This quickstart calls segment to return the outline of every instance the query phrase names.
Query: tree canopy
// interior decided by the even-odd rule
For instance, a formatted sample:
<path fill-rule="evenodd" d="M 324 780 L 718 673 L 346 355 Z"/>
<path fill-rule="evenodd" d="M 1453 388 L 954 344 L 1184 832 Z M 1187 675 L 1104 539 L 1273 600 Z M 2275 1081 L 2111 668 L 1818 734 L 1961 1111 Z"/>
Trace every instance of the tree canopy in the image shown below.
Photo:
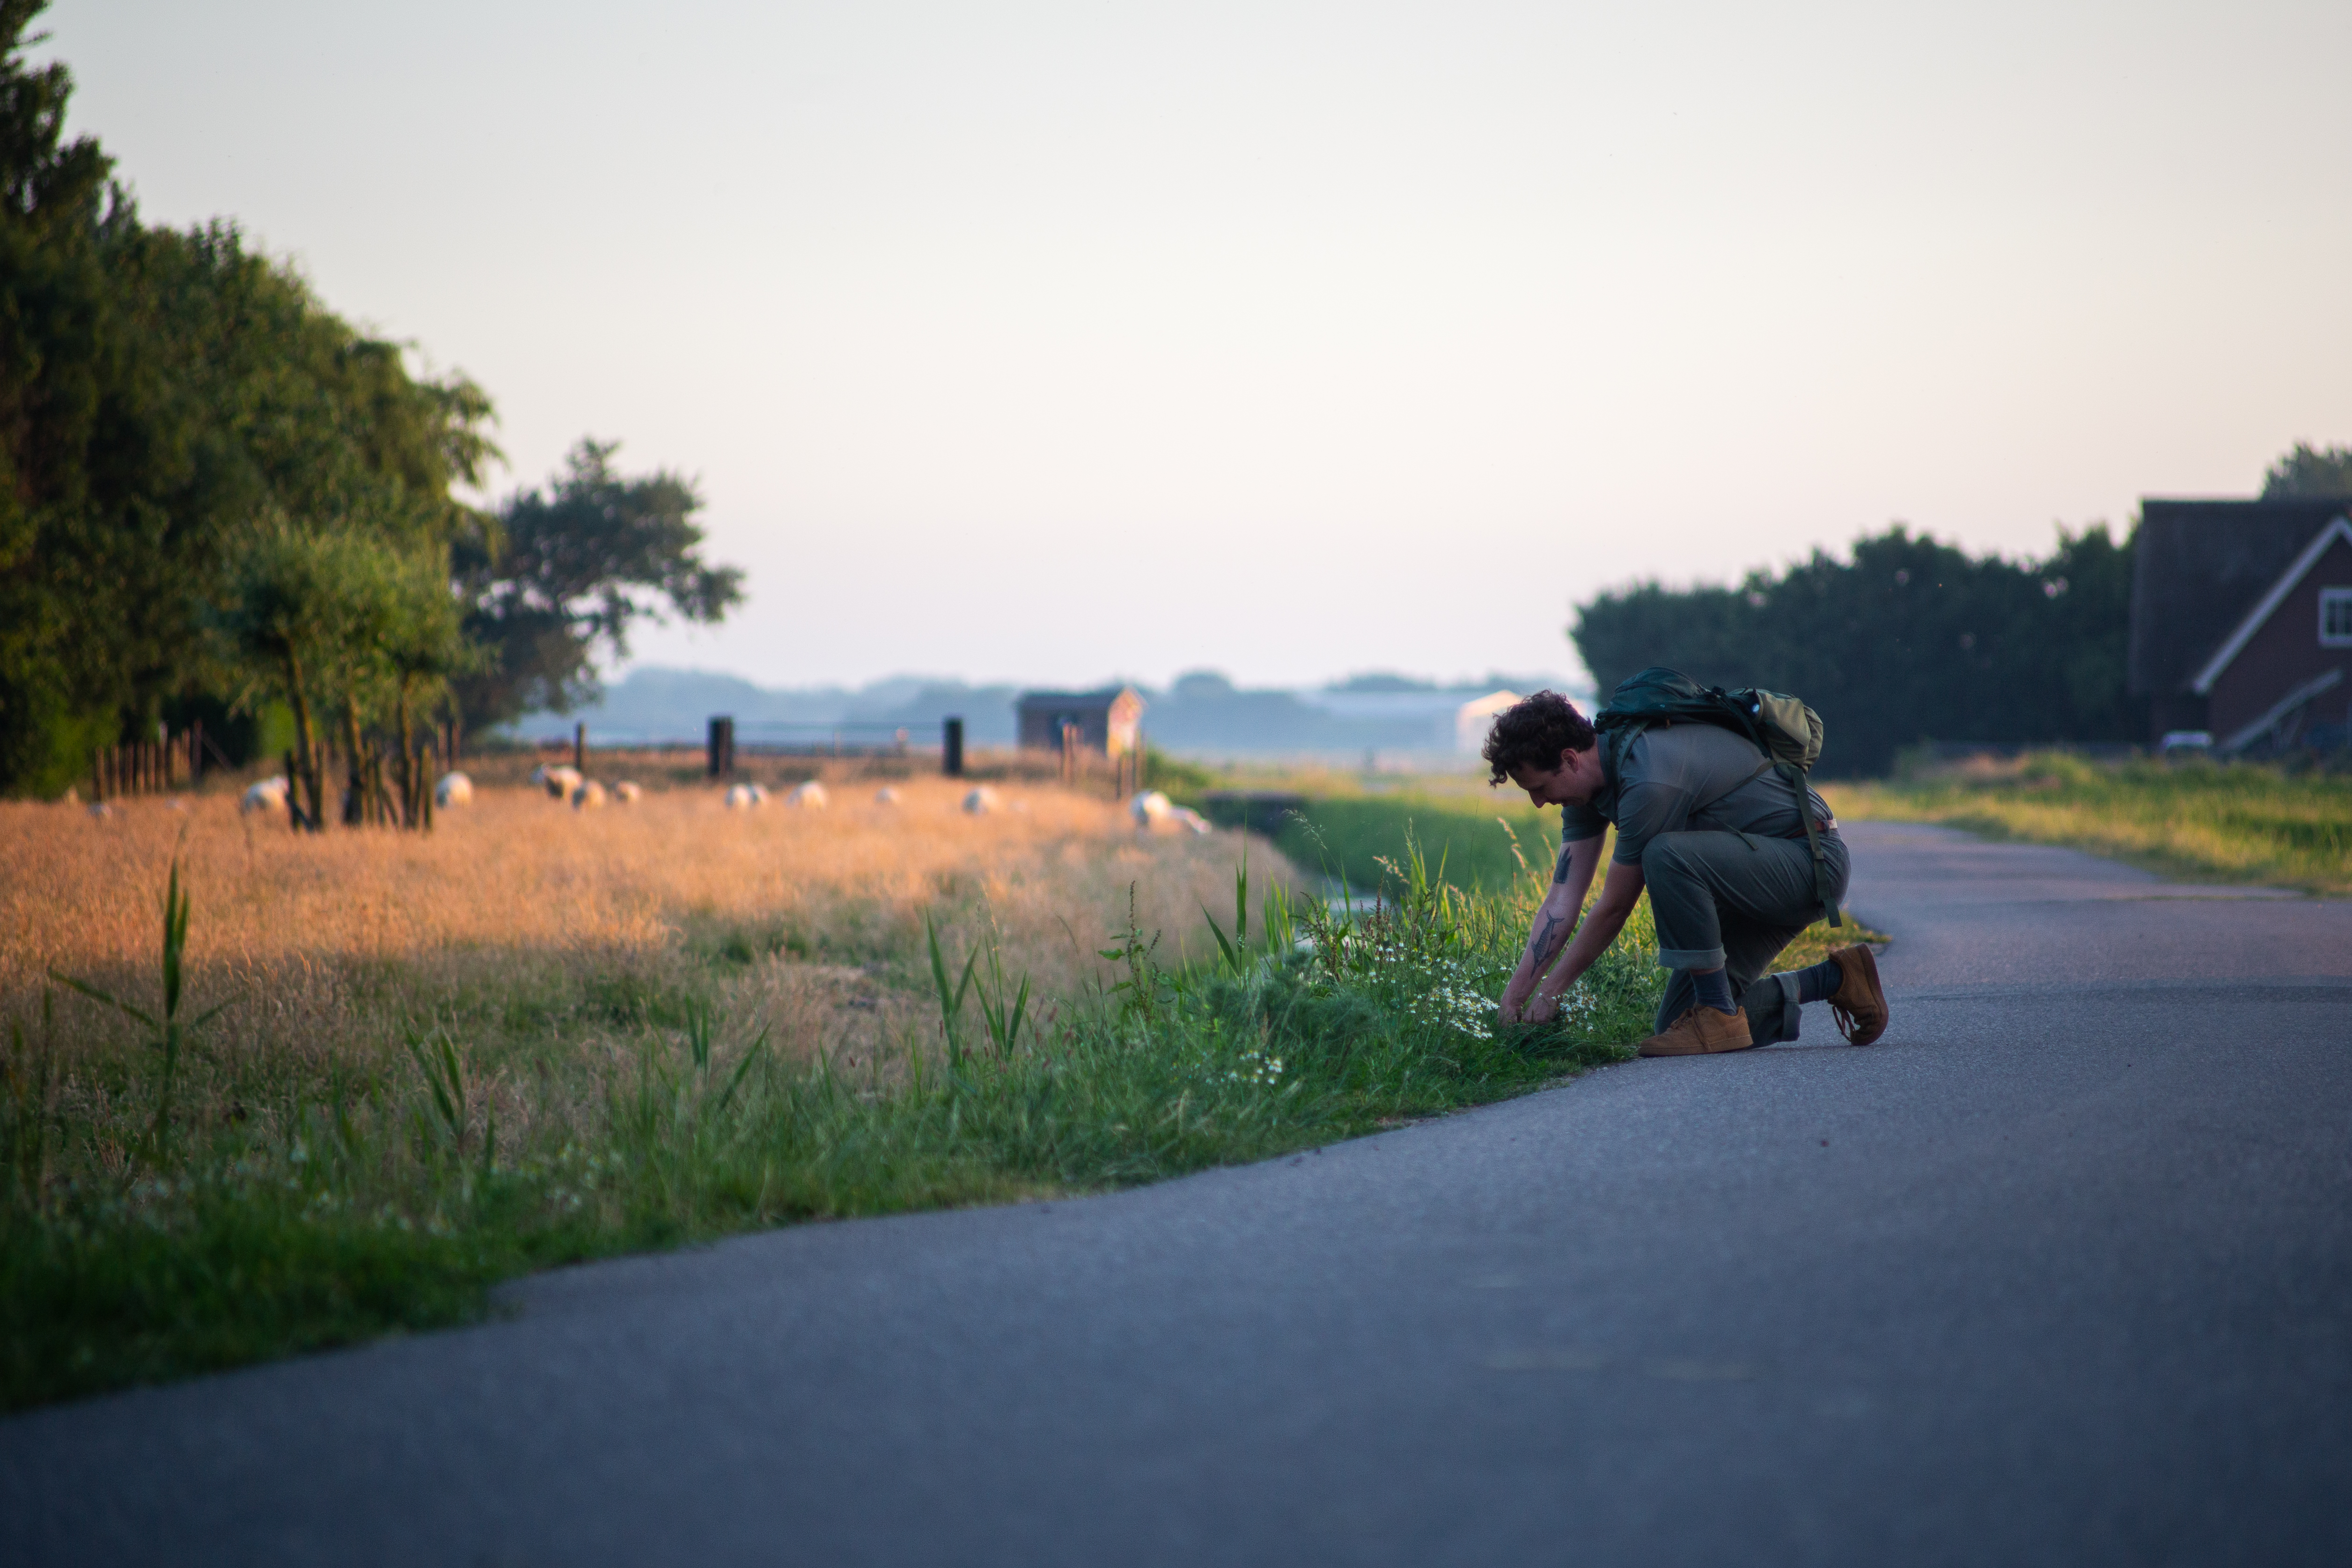
<path fill-rule="evenodd" d="M 741 599 L 741 571 L 707 563 L 700 554 L 704 533 L 693 520 L 704 504 L 695 482 L 667 469 L 629 479 L 610 466 L 618 443 L 591 439 L 579 442 L 547 487 L 520 491 L 500 509 L 492 529 L 460 543 L 455 564 L 468 604 L 467 632 L 497 654 L 496 665 L 461 683 L 463 706 L 473 721 L 504 721 L 535 708 L 566 711 L 599 691 L 592 659 L 600 650 L 614 659 L 625 656 L 631 625 L 667 611 L 697 622 L 714 623 Z"/>
<path fill-rule="evenodd" d="M 1899 527 L 1857 541 L 1847 562 L 1820 552 L 1782 572 L 1752 572 L 1738 585 L 1671 589 L 1652 582 L 1602 594 L 1580 608 L 1570 634 L 1602 694 L 1645 665 L 1665 664 L 1710 684 L 1764 687 L 1801 696 L 1823 716 L 1827 737 L 1821 769 L 1831 775 L 1884 772 L 1901 747 L 1927 739 L 2015 742 L 2136 740 L 2140 725 L 2125 695 L 2125 652 L 2131 575 L 2129 542 L 2116 543 L 2104 525 L 2061 536 L 2057 549 L 2040 562 L 1979 557 Z"/>
<path fill-rule="evenodd" d="M 201 625 L 230 567 L 235 543 L 263 513 L 314 521 L 356 515 L 414 547 L 443 549 L 468 520 L 451 486 L 478 482 L 495 450 L 486 434 L 491 405 L 470 381 L 412 377 L 398 345 L 366 337 L 326 310 L 290 268 L 249 251 L 232 224 L 181 231 L 144 227 L 96 141 L 62 135 L 72 79 L 62 64 L 31 68 L 23 58 L 41 0 L 0 0 L 0 788 L 53 790 L 78 773 L 90 747 L 150 726 L 167 704 L 235 683 L 208 656 Z"/>
<path fill-rule="evenodd" d="M 255 252 L 226 220 L 182 230 L 144 226 L 96 140 L 64 136 L 70 72 L 25 59 L 44 0 L 0 0 L 0 793 L 54 793 L 80 773 L 92 751 L 195 705 L 216 712 L 262 693 L 289 700 L 285 646 L 264 646 L 256 619 L 277 591 L 336 611 L 303 634 L 335 642 L 312 653 L 304 697 L 340 706 L 347 750 L 462 681 L 478 722 L 593 692 L 592 654 L 624 652 L 632 619 L 667 607 L 694 619 L 715 620 L 740 597 L 740 574 L 701 562 L 694 485 L 667 471 L 631 480 L 611 471 L 612 443 L 583 442 L 550 492 L 526 491 L 492 515 L 468 503 L 498 459 L 490 398 L 466 376 L 414 374 L 403 345 L 366 335 L 328 310 L 289 266 Z M 299 769 L 314 764 L 306 720 Z"/>
<path fill-rule="evenodd" d="M 2299 442 L 2267 470 L 2262 494 L 2266 499 L 2352 497 L 2352 447 L 2337 447 L 2316 449 L 2307 443 Z"/>

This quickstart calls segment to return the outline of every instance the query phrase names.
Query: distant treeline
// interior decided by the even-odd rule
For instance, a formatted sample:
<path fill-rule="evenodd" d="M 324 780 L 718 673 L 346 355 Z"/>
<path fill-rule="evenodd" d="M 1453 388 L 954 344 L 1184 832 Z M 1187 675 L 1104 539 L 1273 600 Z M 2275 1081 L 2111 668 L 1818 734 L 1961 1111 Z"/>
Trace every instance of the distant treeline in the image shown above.
<path fill-rule="evenodd" d="M 413 375 L 400 345 L 367 336 L 324 308 L 289 268 L 253 252 L 226 221 L 180 230 L 145 226 L 96 141 L 63 137 L 71 79 L 63 66 L 26 63 L 27 29 L 46 0 L 0 0 L 0 793 L 52 795 L 84 775 L 97 749 L 197 720 L 236 756 L 259 749 L 264 713 L 291 723 L 269 743 L 296 752 L 297 798 L 315 821 L 325 810 L 320 756 L 330 734 L 357 771 L 363 753 L 415 772 L 414 728 L 455 702 L 467 722 L 492 721 L 592 691 L 591 647 L 622 647 L 630 621 L 652 602 L 712 620 L 740 595 L 736 574 L 700 562 L 693 486 L 670 473 L 626 479 L 610 469 L 611 445 L 583 442 L 553 484 L 487 511 L 460 500 L 497 458 L 490 399 L 463 375 Z"/>
<path fill-rule="evenodd" d="M 1822 773 L 1849 776 L 1885 773 L 1900 749 L 1921 741 L 2026 742 L 2141 741 L 2146 717 L 2125 692 L 2132 547 L 2100 525 L 2061 538 L 2047 558 L 2017 562 L 1976 555 L 1897 527 L 1855 542 L 1849 562 L 1821 552 L 1781 572 L 1753 571 L 1738 585 L 1673 589 L 1651 583 L 1603 594 L 1580 607 L 1570 635 L 1602 695 L 1642 667 L 1663 663 L 1712 684 L 1760 687 L 1800 695 L 1822 714 L 1827 731 Z"/>
<path fill-rule="evenodd" d="M 1668 589 L 1653 582 L 1603 594 L 1580 607 L 1570 632 L 1604 700 L 1616 683 L 1650 664 L 1673 666 L 1711 685 L 1760 687 L 1801 696 L 1822 716 L 1826 731 L 1821 771 L 1831 777 L 1885 773 L 1903 748 L 1924 742 L 2024 743 L 2146 742 L 2147 710 L 2128 696 L 2125 680 L 2134 547 L 2097 524 L 2078 535 L 2061 530 L 2056 549 L 2042 561 L 1978 557 L 1900 527 L 1856 541 L 1848 562 L 1821 552 L 1780 573 L 1751 572 L 1738 585 Z M 2267 469 L 2261 492 L 2264 499 L 2352 495 L 2352 448 L 2296 443 Z"/>

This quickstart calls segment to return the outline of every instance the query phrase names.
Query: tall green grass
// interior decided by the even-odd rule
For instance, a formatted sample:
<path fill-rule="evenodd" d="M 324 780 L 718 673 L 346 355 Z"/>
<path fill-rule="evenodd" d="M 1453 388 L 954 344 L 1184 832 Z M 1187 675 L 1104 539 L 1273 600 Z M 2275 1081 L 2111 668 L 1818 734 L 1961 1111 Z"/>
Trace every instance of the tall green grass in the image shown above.
<path fill-rule="evenodd" d="M 2182 878 L 2273 883 L 2324 893 L 2352 892 L 2352 776 L 2250 763 L 2169 763 L 2148 759 L 2105 764 L 2059 752 L 2029 754 L 2013 766 L 1941 770 L 1871 784 L 1833 786 L 1827 792 L 1840 817 L 1931 821 L 1996 837 L 2085 848 Z"/>
<path fill-rule="evenodd" d="M 0 1032 L 0 1405 L 13 1407 L 482 1315 L 493 1283 L 536 1268 L 802 1220 L 1097 1191 L 1310 1146 L 1510 1095 L 1616 1056 L 1648 1029 L 1661 979 L 1645 909 L 1574 993 L 1557 1025 L 1508 1031 L 1491 1006 L 1516 960 L 1542 875 L 1465 891 L 1408 837 L 1367 910 L 1251 891 L 1244 869 L 1229 917 L 1204 910 L 1203 958 L 1174 959 L 1171 934 L 1117 921 L 1102 936 L 1119 978 L 1080 994 L 1037 998 L 994 954 L 984 917 L 961 931 L 926 925 L 927 952 L 903 955 L 936 989 L 936 1027 L 908 1039 L 893 1070 L 784 1061 L 690 994 L 651 1008 L 625 1060 L 541 1064 L 530 1133 L 499 1132 L 475 1008 L 419 1019 L 396 1053 L 315 1052 L 299 1060 L 255 1064 L 230 1049 L 168 1058 L 173 1070 L 233 1075 L 231 1100 L 269 1111 L 176 1127 L 167 1073 L 121 1074 L 95 1092 L 58 1093 L 54 1005 L 137 1005 L 65 995 Z M 164 1021 L 177 1018 L 174 959 L 189 917 L 175 880 L 163 921 Z"/>

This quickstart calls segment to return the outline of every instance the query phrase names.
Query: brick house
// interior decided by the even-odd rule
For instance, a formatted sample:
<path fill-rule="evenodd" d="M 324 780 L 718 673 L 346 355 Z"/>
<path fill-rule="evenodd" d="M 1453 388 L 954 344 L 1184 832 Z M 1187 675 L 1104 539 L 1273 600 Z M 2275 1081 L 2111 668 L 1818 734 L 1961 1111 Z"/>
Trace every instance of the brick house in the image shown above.
<path fill-rule="evenodd" d="M 2352 504 L 2340 497 L 2271 500 L 2144 500 L 2136 542 L 2127 658 L 2127 689 L 2148 703 L 2150 741 L 2175 731 L 2210 731 L 2219 751 L 2231 753 L 2304 743 L 2344 745 L 2352 684 Z"/>

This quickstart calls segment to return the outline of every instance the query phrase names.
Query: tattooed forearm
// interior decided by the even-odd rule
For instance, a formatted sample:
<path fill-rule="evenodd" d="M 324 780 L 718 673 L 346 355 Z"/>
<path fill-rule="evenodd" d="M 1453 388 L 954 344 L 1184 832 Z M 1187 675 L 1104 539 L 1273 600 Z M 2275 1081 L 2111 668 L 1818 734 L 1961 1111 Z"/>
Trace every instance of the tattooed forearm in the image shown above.
<path fill-rule="evenodd" d="M 1554 879 L 1554 884 L 1561 884 L 1567 881 L 1570 876 L 1571 856 L 1570 844 L 1563 844 L 1557 862 Z"/>
<path fill-rule="evenodd" d="M 1569 939 L 1572 922 L 1559 914 L 1546 913 L 1531 934 L 1528 946 L 1528 952 L 1538 972 L 1547 968 L 1554 956 Z"/>

